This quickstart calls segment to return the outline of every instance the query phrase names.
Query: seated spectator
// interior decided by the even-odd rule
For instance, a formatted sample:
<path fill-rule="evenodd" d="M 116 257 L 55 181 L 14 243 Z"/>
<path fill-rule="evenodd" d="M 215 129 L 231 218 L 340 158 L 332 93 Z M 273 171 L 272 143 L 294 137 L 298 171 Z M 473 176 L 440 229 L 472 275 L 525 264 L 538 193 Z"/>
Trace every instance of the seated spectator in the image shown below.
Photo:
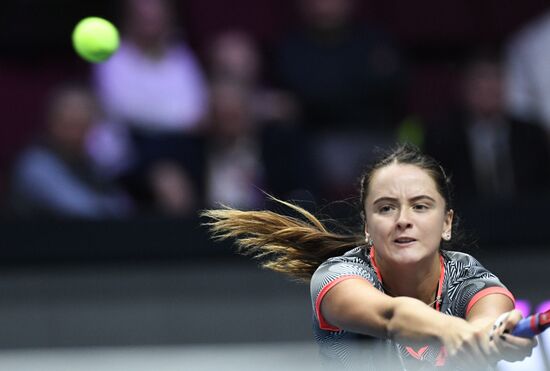
<path fill-rule="evenodd" d="M 510 114 L 524 121 L 533 121 L 543 125 L 546 131 L 550 134 L 550 71 L 548 64 L 550 53 L 548 46 L 550 42 L 550 9 L 529 23 L 509 41 L 505 63 L 506 87 L 505 92 L 507 109 Z"/>
<path fill-rule="evenodd" d="M 505 111 L 502 67 L 498 58 L 486 55 L 480 55 L 472 59 L 465 69 L 462 78 L 463 98 L 460 107 L 448 117 L 427 130 L 426 151 L 440 160 L 443 166 L 451 171 L 458 194 L 463 194 L 464 199 L 512 199 L 521 195 L 535 197 L 541 193 L 547 193 L 550 185 L 550 157 L 548 145 L 543 129 L 539 126 L 528 122 L 521 122 L 508 116 Z"/>
<path fill-rule="evenodd" d="M 246 90 L 248 115 L 252 115 L 251 120 L 259 140 L 262 162 L 265 167 L 265 179 L 268 192 L 287 198 L 308 198 L 302 190 L 314 188 L 310 162 L 308 156 L 307 139 L 299 122 L 298 105 L 289 93 L 275 88 L 266 82 L 263 73 L 264 64 L 258 46 L 251 36 L 242 31 L 236 30 L 230 30 L 218 34 L 208 45 L 207 61 L 209 76 L 214 83 L 224 81 L 221 85 L 229 85 L 233 83 L 242 86 L 236 90 Z"/>
<path fill-rule="evenodd" d="M 200 205 L 198 200 L 194 197 L 189 197 L 195 193 L 192 181 L 187 175 L 178 165 L 171 161 L 158 161 L 152 167 L 149 173 L 149 182 L 151 185 L 151 192 L 155 201 L 151 212 L 163 215 L 176 217 L 181 216 L 189 216 L 193 215 Z"/>
<path fill-rule="evenodd" d="M 321 198 L 331 201 L 354 196 L 356 187 L 356 174 L 362 170 L 363 164 L 374 161 L 373 148 L 389 146 L 395 142 L 395 129 L 402 116 L 404 71 L 402 59 L 399 52 L 386 33 L 356 19 L 358 2 L 354 0 L 301 0 L 297 2 L 301 17 L 301 24 L 281 41 L 276 58 L 276 75 L 282 87 L 292 92 L 300 103 L 304 124 L 310 144 L 313 168 L 318 175 L 318 187 Z"/>
<path fill-rule="evenodd" d="M 44 135 L 23 151 L 14 165 L 11 186 L 11 208 L 17 216 L 25 217 L 48 216 L 94 218 L 123 217 L 129 215 L 132 209 L 130 200 L 113 185 L 108 182 L 98 174 L 86 152 L 86 139 L 97 117 L 98 112 L 95 100 L 88 89 L 78 86 L 66 86 L 54 91 L 48 103 L 45 120 L 46 124 Z"/>
<path fill-rule="evenodd" d="M 297 104 L 288 92 L 280 90 L 268 85 L 263 77 L 263 60 L 257 45 L 250 35 L 242 31 L 232 30 L 218 34 L 211 42 L 208 49 L 208 67 L 211 80 L 230 79 L 247 86 L 251 93 L 253 113 L 259 121 L 266 123 L 289 124 L 295 122 L 298 114 Z"/>
<path fill-rule="evenodd" d="M 186 200 L 180 200 L 179 205 L 201 205 L 204 173 L 203 124 L 208 108 L 208 88 L 201 68 L 192 50 L 176 35 L 174 4 L 168 0 L 125 0 L 124 5 L 123 29 L 120 50 L 106 62 L 96 66 L 94 73 L 98 95 L 114 134 L 128 135 L 129 140 L 121 140 L 117 143 L 131 143 L 126 151 L 118 150 L 113 153 L 126 153 L 133 156 L 128 162 L 128 169 L 120 169 L 120 173 L 129 189 L 141 202 L 143 210 L 162 212 L 163 199 L 172 197 L 163 193 L 168 190 L 160 176 L 169 170 L 171 179 L 179 179 L 182 187 L 177 193 Z M 195 212 L 187 206 L 180 210 L 182 215 Z M 111 161 L 118 164 L 121 160 L 120 156 L 114 156 Z M 108 159 L 103 158 L 102 163 L 108 167 Z M 171 214 L 175 210 L 166 211 Z"/>
<path fill-rule="evenodd" d="M 299 6 L 303 22 L 296 31 L 290 34 L 283 40 L 279 51 L 277 68 L 281 84 L 295 94 L 303 106 L 304 115 L 307 126 L 315 129 L 352 127 L 367 130 L 381 129 L 386 130 L 398 122 L 401 109 L 403 67 L 399 53 L 386 34 L 355 20 L 356 4 L 355 0 L 299 0 Z"/>
<path fill-rule="evenodd" d="M 106 62 L 96 66 L 95 74 L 98 91 L 102 104 L 110 118 L 123 124 L 130 125 L 132 129 L 153 133 L 173 133 L 198 131 L 207 111 L 207 87 L 203 73 L 194 53 L 183 40 L 177 38 L 174 21 L 175 14 L 168 0 L 125 0 L 124 26 L 119 50 Z"/>
<path fill-rule="evenodd" d="M 265 170 L 262 163 L 260 144 L 258 138 L 259 129 L 252 113 L 249 97 L 249 92 L 246 87 L 232 80 L 221 80 L 213 83 L 212 92 L 211 132 L 209 138 L 207 189 L 207 195 L 208 205 L 212 206 L 222 204 L 240 208 L 251 209 L 262 206 L 264 196 L 261 191 L 264 187 Z"/>

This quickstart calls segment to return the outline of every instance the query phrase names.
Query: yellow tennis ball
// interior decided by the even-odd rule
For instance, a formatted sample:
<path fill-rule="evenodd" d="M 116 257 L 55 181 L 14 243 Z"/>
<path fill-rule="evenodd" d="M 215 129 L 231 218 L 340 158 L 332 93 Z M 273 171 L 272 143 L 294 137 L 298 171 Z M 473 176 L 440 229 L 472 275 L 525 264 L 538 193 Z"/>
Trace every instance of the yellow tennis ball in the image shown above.
<path fill-rule="evenodd" d="M 119 37 L 119 33 L 116 27 L 110 22 L 102 18 L 96 17 L 89 17 L 81 20 L 76 26 L 73 32 L 72 37 L 73 45 L 77 53 L 84 59 L 93 63 L 98 63 L 106 60 L 118 49 L 120 41 Z"/>

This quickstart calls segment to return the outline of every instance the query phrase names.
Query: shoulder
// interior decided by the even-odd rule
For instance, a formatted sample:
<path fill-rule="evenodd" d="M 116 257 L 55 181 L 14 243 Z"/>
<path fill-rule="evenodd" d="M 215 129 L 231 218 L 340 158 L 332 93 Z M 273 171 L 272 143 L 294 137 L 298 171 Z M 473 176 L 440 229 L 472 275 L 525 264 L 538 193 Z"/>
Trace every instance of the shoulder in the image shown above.
<path fill-rule="evenodd" d="M 360 270 L 367 269 L 365 270 L 373 269 L 367 254 L 366 254 L 364 249 L 360 247 L 357 247 L 340 256 L 330 258 L 321 264 L 318 268 L 315 273 L 327 270 L 340 273 L 350 273 L 360 269 Z"/>
<path fill-rule="evenodd" d="M 190 60 L 194 61 L 197 59 L 195 52 L 186 42 L 182 40 L 178 40 L 178 41 L 171 44 L 168 50 L 168 54 L 174 58 L 178 58 L 186 60 Z"/>
<path fill-rule="evenodd" d="M 365 254 L 365 250 L 361 247 L 357 247 L 348 251 L 342 255 L 330 258 L 323 262 L 322 265 L 327 264 L 331 264 L 337 262 L 349 261 L 360 262 L 367 262 L 369 257 Z"/>
<path fill-rule="evenodd" d="M 58 156 L 45 147 L 36 145 L 26 149 L 19 157 L 16 164 L 16 171 L 21 172 L 34 172 L 34 171 L 46 168 L 50 170 L 53 168 L 61 167 L 62 163 Z"/>
<path fill-rule="evenodd" d="M 331 258 L 322 263 L 314 273 L 311 279 L 310 286 L 311 302 L 314 313 L 314 317 L 317 322 L 320 329 L 339 332 L 340 330 L 325 321 L 320 310 L 322 301 L 325 295 L 336 285 L 343 281 L 350 279 L 362 279 L 368 281 L 378 290 L 382 290 L 381 282 L 377 278 L 376 273 L 364 248 L 357 247 L 340 256 Z"/>
<path fill-rule="evenodd" d="M 443 250 L 443 256 L 445 260 L 452 264 L 454 263 L 456 264 L 477 265 L 481 265 L 481 263 L 475 258 L 471 255 L 467 253 L 456 251 L 445 250 L 444 252 Z"/>
<path fill-rule="evenodd" d="M 514 302 L 513 296 L 510 292 L 495 275 L 488 270 L 476 259 L 469 254 L 452 251 L 445 251 L 444 254 L 447 269 L 445 289 L 447 298 L 447 313 L 463 318 L 466 318 L 470 310 L 477 301 L 486 296 L 492 294 L 502 294 L 509 297 Z"/>
<path fill-rule="evenodd" d="M 548 40 L 550 37 L 550 11 L 547 12 L 529 23 L 513 36 L 510 42 L 511 47 L 516 48 L 534 48 L 541 44 L 542 41 Z"/>
<path fill-rule="evenodd" d="M 443 255 L 448 273 L 449 280 L 453 281 L 463 281 L 468 279 L 483 278 L 497 278 L 488 270 L 475 258 L 471 255 L 463 252 L 453 251 L 444 251 L 442 255 Z"/>
<path fill-rule="evenodd" d="M 363 248 L 357 247 L 340 256 L 331 258 L 322 263 L 313 274 L 311 281 L 311 285 L 312 295 L 315 296 L 328 286 L 332 287 L 336 283 L 348 278 L 357 277 L 365 279 L 370 282 L 376 287 L 381 289 L 381 284 L 378 279 L 374 268 L 372 265 L 368 256 Z"/>
<path fill-rule="evenodd" d="M 56 154 L 44 147 L 38 146 L 34 146 L 25 150 L 18 158 L 12 170 L 11 185 L 16 193 L 24 194 L 29 193 L 35 194 L 46 190 L 56 186 L 60 181 L 70 177 L 70 171 L 66 165 Z M 35 186 L 40 183 L 40 187 Z"/>

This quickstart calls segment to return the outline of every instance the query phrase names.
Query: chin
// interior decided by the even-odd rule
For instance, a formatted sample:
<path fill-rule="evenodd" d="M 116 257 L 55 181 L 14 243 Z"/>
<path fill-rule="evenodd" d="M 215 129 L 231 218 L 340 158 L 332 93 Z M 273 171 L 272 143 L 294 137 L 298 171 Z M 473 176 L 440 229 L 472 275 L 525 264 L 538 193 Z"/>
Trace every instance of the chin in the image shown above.
<path fill-rule="evenodd" d="M 414 246 L 410 246 L 405 248 L 399 247 L 392 249 L 392 253 L 391 258 L 393 260 L 397 263 L 403 265 L 412 265 L 417 264 L 430 257 L 425 250 L 418 248 Z"/>

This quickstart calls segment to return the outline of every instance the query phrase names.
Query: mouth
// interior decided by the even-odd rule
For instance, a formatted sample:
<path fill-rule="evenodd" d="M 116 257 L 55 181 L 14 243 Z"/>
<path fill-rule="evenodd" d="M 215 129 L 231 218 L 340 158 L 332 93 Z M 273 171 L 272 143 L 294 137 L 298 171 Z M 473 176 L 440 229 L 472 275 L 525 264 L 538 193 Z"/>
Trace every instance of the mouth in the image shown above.
<path fill-rule="evenodd" d="M 398 245 L 404 247 L 408 246 L 416 242 L 416 239 L 415 239 L 411 237 L 401 237 L 394 239 L 393 242 Z"/>

